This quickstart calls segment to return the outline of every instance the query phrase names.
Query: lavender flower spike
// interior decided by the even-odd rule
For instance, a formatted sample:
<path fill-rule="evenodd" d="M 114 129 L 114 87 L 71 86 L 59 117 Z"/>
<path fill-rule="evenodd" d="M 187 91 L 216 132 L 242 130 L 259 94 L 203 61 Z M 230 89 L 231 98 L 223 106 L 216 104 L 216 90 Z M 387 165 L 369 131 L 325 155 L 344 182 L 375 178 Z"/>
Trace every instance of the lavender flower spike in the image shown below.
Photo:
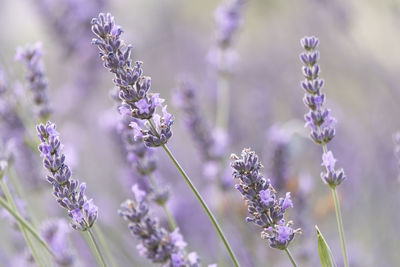
<path fill-rule="evenodd" d="M 36 127 L 41 143 L 39 146 L 39 150 L 43 159 L 43 166 L 49 171 L 49 175 L 47 177 L 47 181 L 53 185 L 53 194 L 56 198 L 58 203 L 64 208 L 68 210 L 68 215 L 72 218 L 71 226 L 76 230 L 85 231 L 92 227 L 96 220 L 98 215 L 98 208 L 93 203 L 92 199 L 88 200 L 85 194 L 86 187 L 86 183 L 81 183 L 76 179 L 71 179 L 71 171 L 65 161 L 65 156 L 61 151 L 63 146 L 59 138 L 59 134 L 56 130 L 56 125 L 48 121 L 46 125 L 40 124 Z"/>
<path fill-rule="evenodd" d="M 345 175 L 343 169 L 335 171 L 335 160 L 331 151 L 328 151 L 326 145 L 335 137 L 335 127 L 336 119 L 331 116 L 331 111 L 324 107 L 326 96 L 320 91 L 324 84 L 324 80 L 319 78 L 320 68 L 318 64 L 318 61 L 320 57 L 319 51 L 316 49 L 319 43 L 318 37 L 305 37 L 301 40 L 301 44 L 306 51 L 300 54 L 300 58 L 304 65 L 302 70 L 305 80 L 301 82 L 301 86 L 305 90 L 304 103 L 310 110 L 305 116 L 306 126 L 310 126 L 311 130 L 310 136 L 313 141 L 323 147 L 324 152 L 322 165 L 326 167 L 326 173 L 322 173 L 321 176 L 322 180 L 331 187 L 335 187 L 341 183 L 345 179 Z"/>
<path fill-rule="evenodd" d="M 149 207 L 146 200 L 146 192 L 141 190 L 136 183 L 132 188 L 134 196 L 133 200 L 129 199 L 122 203 L 118 214 L 123 217 L 128 223 L 132 234 L 141 242 L 137 247 L 139 253 L 149 259 L 154 263 L 160 263 L 164 266 L 179 267 L 196 267 L 200 266 L 200 261 L 195 252 L 193 252 L 186 256 L 184 249 L 186 244 L 177 227 L 173 232 L 169 232 L 160 226 L 157 219 L 153 218 L 149 212 Z"/>
<path fill-rule="evenodd" d="M 328 151 L 327 144 L 335 137 L 335 126 L 336 120 L 330 114 L 330 110 L 324 107 L 325 99 L 325 94 L 321 93 L 321 89 L 325 82 L 319 78 L 320 68 L 318 62 L 320 55 L 316 49 L 319 43 L 319 39 L 313 36 L 311 37 L 304 37 L 301 41 L 301 45 L 306 51 L 300 54 L 300 59 L 304 65 L 302 69 L 305 80 L 300 84 L 305 91 L 304 104 L 311 110 L 305 115 L 306 125 L 311 127 L 311 139 L 316 143 L 322 146 L 323 151 L 322 160 L 322 165 L 325 166 L 326 172 L 322 172 L 321 175 L 323 182 L 329 185 L 332 191 L 335 207 L 337 221 L 345 267 L 349 266 L 347 254 L 343 227 L 340 208 L 336 188 L 345 178 L 344 169 L 335 170 L 336 159 L 334 157 L 332 152 Z"/>
<path fill-rule="evenodd" d="M 17 48 L 17 52 L 15 58 L 16 61 L 23 63 L 27 70 L 26 80 L 30 88 L 33 93 L 33 99 L 38 111 L 39 118 L 45 121 L 45 120 L 49 118 L 51 111 L 47 94 L 48 86 L 44 70 L 44 64 L 42 60 L 42 48 L 41 43 L 37 43 L 34 45 L 26 45 L 24 48 L 20 47 Z"/>
<path fill-rule="evenodd" d="M 174 121 L 173 116 L 166 111 L 166 106 L 162 108 L 163 117 L 155 113 L 156 108 L 164 102 L 157 93 L 149 93 L 151 82 L 151 78 L 143 75 L 143 71 L 141 67 L 142 63 L 138 61 L 133 65 L 131 59 L 131 45 L 126 46 L 124 41 L 120 39 L 123 30 L 115 24 L 113 15 L 100 13 L 98 18 L 92 19 L 92 31 L 97 37 L 92 40 L 93 44 L 97 45 L 100 51 L 100 55 L 104 63 L 105 68 L 115 75 L 113 82 L 119 89 L 119 97 L 122 102 L 120 108 L 120 112 L 124 114 L 140 120 L 147 120 L 145 125 L 147 129 L 143 129 L 141 134 L 146 145 L 150 147 L 156 147 L 166 144 L 168 140 L 172 135 L 170 128 Z M 138 129 L 138 125 L 133 124 L 132 127 Z M 153 118 L 153 122 L 149 121 Z"/>
<path fill-rule="evenodd" d="M 295 229 L 291 227 L 293 223 L 292 221 L 285 222 L 284 213 L 290 207 L 294 207 L 290 197 L 290 192 L 286 193 L 285 198 L 277 198 L 275 190 L 271 184 L 269 179 L 265 179 L 259 171 L 263 167 L 254 151 L 248 149 L 244 149 L 241 154 L 241 158 L 233 154 L 230 158 L 234 160 L 231 164 L 233 171 L 233 177 L 240 182 L 236 185 L 237 190 L 242 194 L 243 198 L 248 206 L 248 211 L 250 216 L 246 218 L 247 222 L 252 222 L 256 225 L 262 228 L 261 237 L 268 240 L 271 247 L 282 250 L 286 250 L 289 244 L 293 239 L 296 234 L 301 234 L 301 228 Z"/>

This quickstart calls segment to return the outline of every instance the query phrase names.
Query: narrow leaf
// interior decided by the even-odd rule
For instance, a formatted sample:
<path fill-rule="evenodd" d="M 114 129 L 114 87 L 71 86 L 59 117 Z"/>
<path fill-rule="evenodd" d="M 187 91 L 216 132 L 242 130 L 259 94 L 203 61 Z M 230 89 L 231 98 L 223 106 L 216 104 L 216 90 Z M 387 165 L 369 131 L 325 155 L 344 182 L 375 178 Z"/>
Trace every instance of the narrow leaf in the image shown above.
<path fill-rule="evenodd" d="M 330 249 L 327 243 L 319 229 L 318 226 L 315 226 L 316 230 L 317 230 L 318 240 L 318 249 L 320 258 L 321 266 L 324 267 L 337 267 L 337 266 L 334 260 Z"/>

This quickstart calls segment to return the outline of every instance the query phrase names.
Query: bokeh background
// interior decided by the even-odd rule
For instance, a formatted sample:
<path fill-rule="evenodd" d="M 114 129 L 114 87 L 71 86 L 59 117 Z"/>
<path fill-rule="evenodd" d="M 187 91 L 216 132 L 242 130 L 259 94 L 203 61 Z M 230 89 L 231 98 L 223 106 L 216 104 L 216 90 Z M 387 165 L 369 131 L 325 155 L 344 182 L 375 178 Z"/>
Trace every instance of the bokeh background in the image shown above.
<path fill-rule="evenodd" d="M 229 92 L 230 110 L 228 132 L 230 143 L 224 157 L 228 166 L 230 153 L 239 153 L 245 147 L 251 147 L 259 154 L 265 167 L 264 172 L 275 183 L 279 183 L 282 191 L 292 191 L 295 206 L 289 215 L 304 232 L 291 243 L 291 250 L 302 266 L 319 266 L 314 225 L 318 225 L 331 247 L 340 267 L 341 257 L 340 246 L 330 189 L 321 182 L 321 149 L 307 138 L 308 130 L 303 127 L 303 115 L 307 111 L 302 102 L 303 92 L 299 84 L 302 79 L 301 66 L 298 56 L 302 49 L 299 40 L 306 35 L 316 35 L 320 38 L 321 66 L 328 106 L 338 120 L 336 137 L 329 145 L 348 177 L 339 188 L 349 256 L 352 266 L 398 266 L 400 262 L 398 250 L 400 234 L 398 161 L 394 154 L 393 136 L 400 127 L 399 111 L 400 91 L 399 85 L 400 55 L 397 48 L 400 41 L 400 1 L 293 0 L 283 1 L 249 0 L 242 12 L 243 20 L 232 45 L 238 58 L 233 65 Z M 118 137 L 113 130 L 119 116 L 109 92 L 112 87 L 112 75 L 102 67 L 97 48 L 91 45 L 90 19 L 100 12 L 111 12 L 124 30 L 123 39 L 134 46 L 133 59 L 144 61 L 144 73 L 152 77 L 152 92 L 160 92 L 176 120 L 169 146 L 217 215 L 243 266 L 288 266 L 289 262 L 283 252 L 269 248 L 267 242 L 260 239 L 259 230 L 244 221 L 246 210 L 240 195 L 233 187 L 221 190 L 213 179 L 204 175 L 203 160 L 184 124 L 182 111 L 174 105 L 173 96 L 180 76 L 190 76 L 200 100 L 201 109 L 212 126 L 215 118 L 217 85 L 215 70 L 209 60 L 210 51 L 215 44 L 215 28 L 214 11 L 221 1 L 145 0 L 86 0 L 2 0 L 0 4 L 0 64 L 17 99 L 29 107 L 31 95 L 25 84 L 23 67 L 13 60 L 17 46 L 40 41 L 43 47 L 51 104 L 54 110 L 52 121 L 57 123 L 74 176 L 88 183 L 88 193 L 99 207 L 99 223 L 120 266 L 152 266 L 136 252 L 137 241 L 130 235 L 126 223 L 116 214 L 119 204 L 131 196 L 130 187 L 136 179 L 126 162 Z M 204 265 L 218 262 L 220 266 L 230 266 L 230 262 L 208 219 L 179 174 L 162 150 L 155 152 L 159 162 L 156 174 L 159 183 L 170 188 L 170 205 L 190 250 L 197 251 Z M 58 207 L 51 194 L 51 187 L 45 180 L 38 153 L 32 153 L 29 163 L 20 162 L 16 151 L 16 173 L 28 193 L 23 198 L 39 224 L 49 218 L 67 218 L 65 212 Z M 24 242 L 18 232 L 11 230 L 7 219 L 0 219 L 0 266 L 17 266 L 24 249 Z M 72 249 L 78 259 L 77 266 L 92 266 L 94 262 L 78 232 L 71 232 L 69 237 Z M 278 156 L 285 169 L 283 177 L 274 177 Z M 34 137 L 35 117 L 28 114 L 27 130 Z M 153 211 L 165 226 L 166 221 L 161 209 L 154 205 Z M 0 123 L 0 134 L 6 132 L 7 123 Z"/>

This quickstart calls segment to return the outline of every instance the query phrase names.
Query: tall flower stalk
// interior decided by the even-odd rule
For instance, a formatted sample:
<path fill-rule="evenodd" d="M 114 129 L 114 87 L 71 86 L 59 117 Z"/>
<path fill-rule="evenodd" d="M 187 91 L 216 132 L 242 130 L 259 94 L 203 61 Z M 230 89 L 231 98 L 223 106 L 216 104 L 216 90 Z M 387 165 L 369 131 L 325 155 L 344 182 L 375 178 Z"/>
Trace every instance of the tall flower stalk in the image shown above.
<path fill-rule="evenodd" d="M 335 127 L 336 119 L 331 116 L 331 111 L 324 106 L 326 96 L 320 91 L 324 84 L 324 80 L 319 78 L 320 70 L 318 63 L 320 55 L 316 49 L 319 43 L 319 39 L 313 36 L 311 37 L 304 37 L 301 41 L 301 45 L 306 51 L 300 54 L 300 59 L 304 65 L 302 69 L 305 79 L 301 83 L 301 87 L 305 90 L 304 103 L 309 109 L 309 112 L 305 115 L 306 125 L 311 128 L 311 132 L 310 137 L 315 143 L 321 146 L 323 151 L 322 160 L 322 164 L 325 168 L 325 172 L 321 172 L 321 177 L 324 183 L 328 185 L 331 189 L 334 201 L 337 223 L 340 236 L 343 257 L 345 267 L 349 266 L 340 207 L 340 203 L 338 199 L 336 187 L 345 179 L 345 175 L 343 169 L 335 169 L 336 160 L 333 155 L 332 151 L 328 150 L 327 144 L 335 137 Z"/>
<path fill-rule="evenodd" d="M 0 184 L 5 196 L 10 208 L 16 213 L 18 212 L 17 206 L 10 192 L 6 183 L 3 178 L 6 166 L 7 166 L 5 162 L 1 160 L 0 165 Z M 34 245 L 28 233 L 28 229 L 26 227 L 24 223 L 23 223 L 19 220 L 17 220 L 18 225 L 21 231 L 30 250 L 34 259 L 39 266 L 43 266 L 43 264 L 39 256 L 37 249 Z"/>
<path fill-rule="evenodd" d="M 127 162 L 136 174 L 142 178 L 147 179 L 150 184 L 150 188 L 148 193 L 152 193 L 152 200 L 162 207 L 165 213 L 171 229 L 174 230 L 177 226 L 175 219 L 168 207 L 167 202 L 169 197 L 169 193 L 168 189 L 161 189 L 154 177 L 154 173 L 157 167 L 157 162 L 153 154 L 153 148 L 150 148 L 145 145 L 142 138 L 136 138 L 130 126 L 131 122 L 140 123 L 140 121 L 127 115 L 121 115 L 120 120 L 116 126 L 116 130 L 121 138 L 126 155 Z M 119 97 L 112 94 L 114 100 L 120 101 Z"/>
<path fill-rule="evenodd" d="M 41 43 L 37 43 L 33 45 L 29 45 L 29 44 L 24 47 L 18 47 L 15 59 L 20 62 L 25 66 L 26 70 L 26 81 L 33 95 L 33 100 L 35 104 L 37 114 L 41 122 L 45 122 L 49 117 L 51 113 L 51 109 L 49 104 L 48 95 L 48 82 L 47 82 L 44 68 L 44 64 L 42 58 L 43 53 Z"/>
<path fill-rule="evenodd" d="M 41 142 L 39 149 L 43 158 L 43 166 L 49 171 L 49 175 L 47 177 L 47 181 L 53 185 L 53 194 L 60 206 L 66 209 L 71 220 L 70 223 L 73 229 L 84 232 L 87 231 L 88 235 L 96 250 L 102 266 L 106 266 L 105 260 L 93 234 L 91 230 L 98 216 L 98 208 L 93 203 L 92 199 L 88 200 L 85 194 L 86 188 L 86 183 L 80 183 L 78 179 L 73 179 L 71 171 L 69 167 L 65 162 L 65 156 L 61 151 L 63 146 L 60 139 L 59 134 L 56 130 L 56 125 L 48 121 L 46 125 L 42 124 L 37 125 L 36 129 Z"/>
<path fill-rule="evenodd" d="M 297 265 L 288 248 L 290 243 L 296 235 L 301 233 L 301 229 L 292 229 L 293 221 L 285 222 L 284 214 L 287 209 L 293 207 L 293 204 L 290 196 L 290 192 L 287 192 L 284 198 L 277 198 L 276 192 L 269 179 L 265 179 L 260 172 L 262 165 L 259 160 L 257 154 L 249 149 L 243 149 L 240 157 L 234 154 L 230 158 L 234 161 L 230 164 L 233 170 L 233 178 L 239 182 L 235 186 L 237 190 L 241 193 L 247 205 L 250 216 L 246 218 L 246 222 L 251 222 L 262 229 L 261 238 L 268 240 L 270 247 L 285 251 L 294 267 Z"/>
<path fill-rule="evenodd" d="M 165 151 L 185 180 L 205 210 L 217 231 L 232 259 L 236 267 L 239 266 L 238 262 L 218 223 L 210 210 L 198 191 L 166 145 L 169 139 L 172 135 L 171 127 L 174 121 L 173 116 L 167 112 L 167 106 L 162 106 L 162 116 L 155 112 L 157 107 L 161 107 L 164 100 L 160 98 L 158 93 L 149 93 L 151 82 L 151 78 L 143 75 L 142 62 L 137 62 L 133 64 L 130 56 L 132 47 L 131 45 L 126 46 L 120 38 L 123 30 L 115 24 L 112 14 L 99 14 L 98 18 L 92 19 L 92 32 L 98 37 L 93 39 L 92 43 L 98 46 L 105 67 L 111 72 L 115 74 L 114 83 L 120 90 L 119 95 L 121 100 L 120 113 L 127 115 L 144 122 L 143 125 L 134 122 L 130 123 L 135 135 L 135 139 L 142 138 L 146 146 L 151 147 L 157 147 L 162 146 Z"/>
<path fill-rule="evenodd" d="M 236 55 L 232 48 L 232 45 L 235 34 L 242 23 L 242 17 L 243 7 L 246 1 L 244 0 L 224 0 L 224 2 L 219 5 L 215 11 L 214 15 L 216 24 L 216 41 L 215 46 L 211 51 L 209 56 L 212 64 L 217 68 L 217 109 L 216 126 L 223 131 L 227 131 L 229 116 L 229 89 L 232 66 Z"/>

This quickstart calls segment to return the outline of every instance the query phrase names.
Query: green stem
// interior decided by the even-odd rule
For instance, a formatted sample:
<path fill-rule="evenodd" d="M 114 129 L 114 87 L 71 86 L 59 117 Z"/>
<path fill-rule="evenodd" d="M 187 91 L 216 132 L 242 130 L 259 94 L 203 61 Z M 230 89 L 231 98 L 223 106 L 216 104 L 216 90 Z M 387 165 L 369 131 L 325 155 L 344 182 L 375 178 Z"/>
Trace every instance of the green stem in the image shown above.
<path fill-rule="evenodd" d="M 172 231 L 173 230 L 177 227 L 177 224 L 174 218 L 165 203 L 164 203 L 160 205 L 163 209 L 166 215 L 168 222 Z M 147 176 L 149 180 L 151 185 L 152 185 L 155 190 L 158 190 L 158 187 L 156 183 L 153 178 L 152 174 L 149 173 Z"/>
<path fill-rule="evenodd" d="M 95 224 L 93 227 L 94 231 L 97 236 L 99 240 L 99 242 L 103 249 L 105 253 L 105 254 L 109 261 L 111 266 L 115 267 L 117 266 L 115 263 L 114 259 L 108 246 L 106 241 L 105 240 L 104 236 L 100 228 Z"/>
<path fill-rule="evenodd" d="M 344 232 L 340 207 L 340 204 L 338 200 L 337 194 L 336 187 L 331 187 L 332 193 L 334 200 L 335 209 L 337 224 L 339 232 L 341 243 L 341 247 L 343 256 L 344 264 L 345 267 L 349 267 L 349 263 L 347 253 L 345 242 Z M 323 153 L 327 153 L 328 152 L 327 145 L 322 143 Z"/>
<path fill-rule="evenodd" d="M 43 266 L 43 265 L 37 252 L 35 246 L 34 246 L 30 237 L 28 233 L 27 234 L 27 229 L 18 221 L 19 228 L 20 228 L 28 246 L 31 251 L 32 255 L 34 259 L 38 264 L 39 266 Z M 18 210 L 15 202 L 8 188 L 8 187 L 2 178 L 0 178 L 0 183 L 3 191 L 6 197 L 7 201 L 15 212 L 18 212 Z"/>
<path fill-rule="evenodd" d="M 341 213 L 340 206 L 338 199 L 336 188 L 332 188 L 331 187 L 334 200 L 336 216 L 338 228 L 340 236 L 342 252 L 344 260 L 344 263 L 345 267 L 349 267 L 349 265 L 346 247 L 345 243 L 345 239 L 343 226 Z"/>
<path fill-rule="evenodd" d="M 5 209 L 22 225 L 33 235 L 42 246 L 53 256 L 55 256 L 54 254 L 43 239 L 42 239 L 36 231 L 31 225 L 31 224 L 24 219 L 18 212 L 14 211 L 3 198 L 0 197 L 0 205 Z"/>
<path fill-rule="evenodd" d="M 228 74 L 224 72 L 220 71 L 218 75 L 217 96 L 217 108 L 216 123 L 217 127 L 219 127 L 224 130 L 227 130 L 228 126 L 229 114 L 229 74 Z"/>
<path fill-rule="evenodd" d="M 172 154 L 168 147 L 164 144 L 162 146 L 165 151 L 187 183 L 192 191 L 195 195 L 202 206 L 206 212 L 209 218 L 212 222 L 217 232 L 224 244 L 235 266 L 237 267 L 240 265 L 239 264 L 234 253 L 231 248 L 231 247 L 224 235 L 219 225 L 211 211 L 194 185 L 186 173 L 180 165 Z"/>
<path fill-rule="evenodd" d="M 286 248 L 284 249 L 289 258 L 291 262 L 294 267 L 297 267 L 297 265 L 295 261 L 288 248 Z"/>
<path fill-rule="evenodd" d="M 104 258 L 97 243 L 93 234 L 90 228 L 87 231 L 89 237 L 89 241 L 90 241 L 92 245 L 91 247 L 89 243 L 89 245 L 92 249 L 93 247 L 95 251 L 94 252 L 98 261 L 98 262 L 101 266 L 105 267 L 107 266 L 105 262 Z"/>

